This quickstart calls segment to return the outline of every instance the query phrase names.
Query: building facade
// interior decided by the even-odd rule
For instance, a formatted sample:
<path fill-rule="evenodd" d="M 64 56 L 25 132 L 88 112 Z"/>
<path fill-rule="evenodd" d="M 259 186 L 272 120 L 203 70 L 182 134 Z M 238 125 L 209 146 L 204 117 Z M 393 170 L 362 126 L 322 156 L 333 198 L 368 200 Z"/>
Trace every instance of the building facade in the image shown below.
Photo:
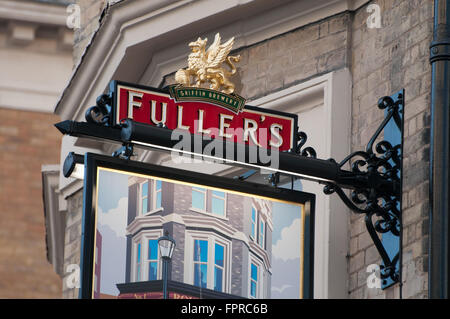
<path fill-rule="evenodd" d="M 52 124 L 61 119 L 52 111 L 72 71 L 73 63 L 73 30 L 66 27 L 66 8 L 70 1 L 60 0 L 37 1 L 1 0 L 0 5 L 0 116 L 2 120 L 0 127 L 0 255 L 0 298 L 61 298 L 62 257 L 64 241 L 53 246 L 50 238 L 46 243 L 46 223 L 51 222 L 43 216 L 51 213 L 48 205 L 52 205 L 50 201 L 43 204 L 43 188 L 54 189 L 50 184 L 58 178 L 61 137 L 56 134 Z M 62 218 L 57 218 L 56 225 L 63 230 Z M 45 176 L 43 182 L 42 169 Z"/>
<path fill-rule="evenodd" d="M 314 146 L 318 158 L 342 160 L 352 152 L 364 149 L 384 117 L 384 111 L 377 107 L 378 99 L 405 88 L 402 214 L 403 231 L 401 235 L 401 281 L 385 290 L 368 284 L 370 264 L 380 264 L 381 259 L 365 227 L 364 216 L 352 213 L 336 195 L 326 196 L 321 185 L 306 181 L 301 181 L 301 189 L 316 194 L 314 289 L 314 298 L 429 298 L 429 273 L 430 160 L 431 68 L 429 60 L 429 48 L 433 35 L 433 0 L 313 1 L 139 1 L 92 1 L 77 1 L 86 16 L 93 17 L 76 31 L 75 55 L 77 61 L 75 71 L 55 109 L 61 119 L 84 121 L 84 113 L 106 89 L 112 79 L 156 87 L 174 83 L 174 73 L 187 65 L 188 43 L 200 36 L 212 40 L 218 31 L 224 40 L 235 36 L 233 55 L 241 55 L 241 61 L 237 64 L 236 91 L 251 105 L 298 114 L 300 129 L 308 134 L 308 144 Z M 64 264 L 79 263 L 81 233 L 82 181 L 60 176 L 59 185 L 60 210 L 66 213 L 65 233 L 71 240 L 65 242 Z M 120 146 L 66 136 L 62 139 L 61 160 L 71 151 L 110 154 Z M 239 168 L 193 163 L 182 168 L 231 177 L 239 175 Z M 136 149 L 138 161 L 177 167 L 167 156 L 154 152 Z M 129 281 L 136 280 L 139 268 L 131 262 L 137 258 L 136 246 L 130 245 Z M 69 272 L 63 275 L 63 297 L 76 298 L 79 291 L 66 285 Z M 175 257 L 184 260 L 184 269 L 172 268 L 172 278 L 186 279 L 187 259 L 186 255 Z M 228 292 L 239 295 L 243 286 L 232 282 Z M 190 250 L 202 243 L 192 233 Z M 129 227 L 138 227 L 138 218 L 132 218 Z M 188 231 L 174 228 L 173 234 Z M 196 268 L 193 256 L 189 262 Z M 206 281 L 207 287 L 213 287 L 212 282 Z M 195 283 L 195 278 L 190 277 L 189 283 Z M 185 192 L 192 196 L 193 189 Z M 98 15 L 99 6 L 104 9 Z"/>

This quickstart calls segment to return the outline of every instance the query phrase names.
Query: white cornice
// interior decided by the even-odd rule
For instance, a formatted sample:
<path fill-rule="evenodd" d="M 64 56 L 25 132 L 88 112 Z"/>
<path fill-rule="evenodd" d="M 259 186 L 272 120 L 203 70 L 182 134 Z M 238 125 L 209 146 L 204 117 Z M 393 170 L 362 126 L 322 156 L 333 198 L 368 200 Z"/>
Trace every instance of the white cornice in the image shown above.
<path fill-rule="evenodd" d="M 254 242 L 250 241 L 249 244 L 250 252 L 251 250 L 254 255 L 264 258 L 263 259 L 266 269 L 271 269 L 271 262 L 269 257 L 266 251 L 259 246 L 259 245 Z"/>
<path fill-rule="evenodd" d="M 236 229 L 224 222 L 218 219 L 213 217 L 193 215 L 183 215 L 182 217 L 184 222 L 187 227 L 191 226 L 192 227 L 200 227 L 211 228 L 230 237 L 234 237 L 234 235 L 237 231 Z"/>
<path fill-rule="evenodd" d="M 127 235 L 135 234 L 136 233 L 140 230 L 144 228 L 161 226 L 165 221 L 164 217 L 159 215 L 154 215 L 156 216 L 139 216 L 134 219 L 127 227 L 126 232 Z"/>
<path fill-rule="evenodd" d="M 26 2 L 11 0 L 2 0 L 0 3 L 0 19 L 23 21 L 32 23 L 50 25 L 65 26 L 67 15 L 65 6 L 51 4 L 49 3 Z"/>
<path fill-rule="evenodd" d="M 169 222 L 174 222 L 185 226 L 186 227 L 200 227 L 214 230 L 229 237 L 243 242 L 250 247 L 250 243 L 246 235 L 240 231 L 237 230 L 230 225 L 214 217 L 194 215 L 182 215 L 173 213 L 165 216 L 157 215 L 138 216 L 129 224 L 126 231 L 127 235 L 135 234 L 142 229 L 152 227 L 157 227 Z M 253 249 L 260 254 L 262 249 L 257 247 Z"/>
<path fill-rule="evenodd" d="M 0 0 L 0 22 L 5 25 L 5 32 L 1 35 L 2 41 L 0 52 L 0 70 L 9 76 L 0 77 L 0 85 L 1 107 L 28 111 L 47 112 L 53 112 L 55 103 L 58 99 L 72 70 L 72 53 L 73 31 L 66 26 L 67 13 L 64 6 L 47 3 L 32 1 Z"/>
<path fill-rule="evenodd" d="M 44 208 L 46 235 L 46 239 L 47 259 L 53 266 L 55 272 L 61 276 L 63 275 L 63 268 L 64 230 L 63 226 L 64 222 L 64 215 L 60 214 L 58 202 L 58 195 L 57 188 L 59 177 L 59 165 L 44 165 L 41 170 L 42 176 L 42 187 L 44 202 Z"/>

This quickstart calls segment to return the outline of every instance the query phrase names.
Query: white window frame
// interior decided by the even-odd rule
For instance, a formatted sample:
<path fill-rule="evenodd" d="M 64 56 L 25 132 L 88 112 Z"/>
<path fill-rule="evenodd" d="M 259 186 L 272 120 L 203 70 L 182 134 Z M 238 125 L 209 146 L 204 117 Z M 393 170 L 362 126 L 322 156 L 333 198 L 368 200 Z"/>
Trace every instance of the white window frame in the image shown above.
<path fill-rule="evenodd" d="M 163 235 L 163 230 L 148 230 L 140 233 L 132 240 L 131 272 L 130 281 L 133 282 L 138 282 L 137 277 L 137 249 L 139 242 L 141 245 L 141 279 L 138 281 L 148 281 L 149 262 L 148 257 L 148 241 L 151 239 L 156 240 Z M 158 259 L 157 280 L 162 278 L 162 263 L 158 248 Z"/>
<path fill-rule="evenodd" d="M 231 293 L 231 261 L 232 257 L 231 252 L 232 245 L 230 241 L 213 233 L 201 231 L 186 231 L 184 265 L 184 273 L 185 283 L 194 285 L 194 240 L 204 240 L 208 241 L 207 283 L 207 289 L 215 290 L 214 289 L 215 259 L 215 244 L 221 244 L 224 248 L 224 261 L 222 286 L 222 292 L 227 293 Z"/>
<path fill-rule="evenodd" d="M 164 210 L 162 203 L 162 184 L 161 185 L 161 189 L 159 190 L 156 189 L 156 185 L 157 181 L 163 182 L 158 179 L 147 179 L 139 183 L 139 195 L 138 208 L 139 212 L 138 216 L 146 216 Z M 145 198 L 143 195 L 143 185 L 148 182 L 148 190 L 147 197 L 148 209 L 143 213 L 143 201 Z M 161 193 L 161 207 L 156 207 L 157 201 L 157 197 L 158 193 Z"/>
<path fill-rule="evenodd" d="M 248 267 L 248 298 L 253 299 L 261 299 L 266 297 L 263 295 L 264 289 L 264 277 L 263 275 L 264 267 L 261 261 L 252 256 L 251 256 L 249 260 Z M 251 273 L 251 265 L 253 264 L 258 267 L 257 268 L 257 280 L 256 291 L 256 295 L 255 297 L 251 296 L 251 280 L 252 282 Z"/>
<path fill-rule="evenodd" d="M 258 231 L 258 210 L 254 204 L 252 204 L 251 215 L 250 214 L 251 223 L 251 227 L 249 237 L 255 242 L 257 241 Z M 255 212 L 255 220 L 253 220 L 253 209 Z M 254 229 L 254 235 L 252 234 L 253 232 Z"/>
<path fill-rule="evenodd" d="M 221 292 L 223 292 L 225 284 L 225 282 L 226 274 L 225 276 L 226 267 L 227 247 L 223 244 L 220 242 L 215 241 L 213 249 L 214 249 L 214 260 L 212 260 L 213 268 L 213 288 L 215 291 L 215 278 L 216 268 L 218 268 L 222 270 L 222 288 Z M 221 266 L 216 264 L 216 260 L 215 249 L 217 245 L 222 246 L 224 251 L 223 262 L 223 266 Z"/>
<path fill-rule="evenodd" d="M 156 261 L 157 265 L 157 272 L 156 279 L 153 280 L 157 280 L 160 279 L 160 275 L 159 274 L 161 269 L 160 264 L 161 264 L 159 256 L 159 248 L 157 244 L 157 256 L 155 261 L 154 259 L 149 259 L 148 253 L 149 251 L 149 241 L 152 240 L 156 240 L 156 242 L 158 238 L 150 238 L 144 237 L 144 239 L 147 245 L 146 253 L 144 261 L 145 266 L 144 267 L 146 270 L 146 276 L 145 276 L 147 280 L 150 280 L 149 275 L 149 266 L 151 262 L 155 262 Z"/>
<path fill-rule="evenodd" d="M 142 272 L 143 274 L 142 265 L 142 244 L 140 240 L 133 245 L 133 253 L 134 251 L 132 258 L 133 268 L 133 282 L 138 282 L 142 281 Z M 140 261 L 137 260 L 138 256 L 140 257 Z M 138 273 L 138 269 L 139 267 L 139 271 Z"/>
<path fill-rule="evenodd" d="M 266 229 L 266 222 L 261 213 L 259 214 L 258 227 L 258 243 L 261 248 L 265 249 L 265 245 Z M 262 225 L 262 232 L 261 229 L 261 223 Z"/>
<path fill-rule="evenodd" d="M 211 196 L 211 209 L 210 214 L 217 217 L 226 218 L 227 216 L 227 192 L 225 191 L 221 191 L 217 190 L 217 191 L 225 193 L 224 194 L 224 197 L 221 197 L 217 195 L 213 195 L 215 194 L 212 192 L 216 191 L 216 190 L 210 190 Z M 223 215 L 219 215 L 219 214 L 213 212 L 213 201 L 212 203 L 213 198 L 217 198 L 221 200 L 223 200 L 224 204 L 223 205 L 224 209 L 224 213 Z"/>
<path fill-rule="evenodd" d="M 164 183 L 160 180 L 156 179 L 153 181 L 154 186 L 152 190 L 153 198 L 151 209 L 151 211 L 153 211 L 162 208 L 162 183 Z M 157 207 L 157 198 L 159 192 L 161 195 L 161 206 L 159 207 Z M 158 181 L 161 182 L 161 189 L 158 190 L 157 187 L 157 183 Z"/>
<path fill-rule="evenodd" d="M 195 286 L 195 266 L 198 265 L 204 265 L 206 264 L 207 271 L 207 275 L 206 282 L 208 287 L 209 268 L 210 268 L 208 264 L 210 263 L 210 252 L 209 254 L 210 247 L 210 243 L 208 239 L 203 239 L 195 238 L 193 241 L 194 246 L 193 247 L 193 252 L 192 256 L 193 268 L 194 272 L 193 273 L 193 283 Z M 201 260 L 197 261 L 194 260 L 195 254 L 195 242 L 197 241 L 206 241 L 207 245 L 207 255 L 206 262 Z M 201 288 L 205 288 L 207 287 L 203 287 Z"/>
<path fill-rule="evenodd" d="M 139 214 L 137 215 L 142 216 L 143 216 L 147 214 L 149 211 L 147 207 L 145 211 L 144 213 L 143 201 L 146 197 L 147 201 L 147 206 L 148 208 L 149 195 L 151 191 L 151 184 L 150 180 L 145 180 L 139 184 Z M 143 196 L 143 187 L 147 182 L 147 196 Z"/>
<path fill-rule="evenodd" d="M 191 189 L 191 207 L 195 210 L 199 210 L 203 212 L 206 212 L 207 208 L 207 192 L 208 190 L 206 188 L 198 187 L 193 186 Z M 204 195 L 204 199 L 203 204 L 204 202 L 204 208 L 202 208 L 194 207 L 192 201 L 192 192 L 194 192 L 195 191 L 199 193 L 201 193 Z M 199 190 L 202 189 L 204 190 Z"/>

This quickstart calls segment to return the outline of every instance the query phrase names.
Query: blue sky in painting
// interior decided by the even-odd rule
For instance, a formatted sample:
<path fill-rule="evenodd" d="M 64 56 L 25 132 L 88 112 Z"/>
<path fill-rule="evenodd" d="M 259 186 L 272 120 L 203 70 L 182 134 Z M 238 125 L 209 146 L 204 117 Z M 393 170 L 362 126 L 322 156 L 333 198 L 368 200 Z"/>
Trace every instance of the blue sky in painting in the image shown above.
<path fill-rule="evenodd" d="M 98 219 L 98 229 L 102 236 L 102 256 L 100 292 L 104 294 L 117 295 L 119 292 L 115 284 L 125 282 L 126 244 L 125 232 L 128 201 L 128 175 L 104 170 L 100 170 L 98 184 L 99 189 L 98 198 L 98 209 L 97 213 Z"/>
<path fill-rule="evenodd" d="M 301 206 L 277 202 L 273 202 L 273 221 L 274 227 L 272 237 L 272 259 L 271 298 L 299 298 L 300 286 L 300 266 L 301 232 Z"/>
<path fill-rule="evenodd" d="M 128 175 L 110 171 L 100 170 L 99 175 L 98 187 L 101 192 L 99 192 L 99 207 L 101 207 L 104 213 L 118 206 L 119 199 L 128 196 Z"/>

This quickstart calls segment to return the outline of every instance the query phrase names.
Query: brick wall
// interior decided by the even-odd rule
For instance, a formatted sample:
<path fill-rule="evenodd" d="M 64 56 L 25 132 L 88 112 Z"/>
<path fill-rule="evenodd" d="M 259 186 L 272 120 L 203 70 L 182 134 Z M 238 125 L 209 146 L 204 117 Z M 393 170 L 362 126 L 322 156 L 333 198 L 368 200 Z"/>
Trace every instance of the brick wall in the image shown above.
<path fill-rule="evenodd" d="M 78 298 L 79 289 L 73 286 L 74 281 L 72 280 L 74 272 L 66 272 L 68 266 L 72 264 L 80 265 L 82 218 L 83 195 L 82 191 L 78 191 L 72 196 L 67 199 L 68 203 L 68 210 L 66 216 L 65 244 L 64 253 L 64 268 L 65 272 L 62 281 L 62 292 L 63 298 Z"/>
<path fill-rule="evenodd" d="M 74 38 L 74 48 L 73 53 L 74 63 L 77 64 L 82 55 L 85 49 L 90 42 L 94 33 L 99 27 L 99 21 L 100 15 L 103 9 L 107 4 L 108 0 L 77 0 L 76 2 L 80 7 L 80 28 L 75 29 Z"/>
<path fill-rule="evenodd" d="M 0 298 L 61 298 L 61 280 L 47 260 L 46 253 L 44 212 L 42 196 L 42 188 L 41 165 L 46 164 L 55 164 L 59 162 L 59 148 L 61 137 L 52 125 L 59 121 L 58 117 L 50 114 L 22 111 L 0 108 L 0 217 Z"/>
<path fill-rule="evenodd" d="M 368 29 L 366 22 L 368 15 L 365 6 L 355 13 L 352 25 L 352 64 L 353 86 L 352 129 L 352 151 L 363 149 L 383 118 L 383 110 L 379 110 L 376 105 L 378 98 L 385 95 L 389 95 L 405 87 L 406 98 L 404 144 L 403 199 L 403 279 L 402 298 L 427 298 L 427 283 L 428 211 L 429 207 L 428 192 L 429 181 L 428 170 L 429 162 L 430 100 L 431 69 L 428 59 L 429 55 L 428 50 L 432 37 L 432 0 L 414 1 L 379 0 L 370 2 L 380 5 L 383 26 L 379 29 Z M 364 218 L 353 214 L 350 223 L 350 232 L 349 269 L 350 273 L 349 290 L 351 298 L 398 298 L 400 293 L 398 285 L 385 291 L 367 288 L 366 282 L 368 274 L 366 270 L 368 264 L 380 263 L 380 259 L 364 225 Z"/>
<path fill-rule="evenodd" d="M 351 13 L 343 13 L 319 22 L 311 24 L 250 46 L 233 51 L 232 55 L 240 55 L 241 59 L 237 65 L 237 74 L 231 79 L 236 85 L 235 92 L 243 96 L 248 100 L 254 100 L 258 98 L 302 82 L 310 78 L 348 66 L 350 58 L 349 49 L 351 39 L 350 27 Z M 174 84 L 174 75 L 167 75 L 164 80 L 162 86 Z"/>
<path fill-rule="evenodd" d="M 65 243 L 64 246 L 64 276 L 60 285 L 62 288 L 62 298 L 78 298 L 79 289 L 67 286 L 72 283 L 73 272 L 66 272 L 68 265 L 73 264 L 80 265 L 81 241 L 82 215 L 82 189 L 67 199 L 68 211 L 66 215 Z M 99 26 L 100 15 L 108 0 L 76 0 L 75 3 L 80 6 L 80 28 L 75 29 L 74 36 L 74 43 L 73 56 L 74 64 L 78 63 L 86 48 L 92 40 L 92 36 Z"/>

